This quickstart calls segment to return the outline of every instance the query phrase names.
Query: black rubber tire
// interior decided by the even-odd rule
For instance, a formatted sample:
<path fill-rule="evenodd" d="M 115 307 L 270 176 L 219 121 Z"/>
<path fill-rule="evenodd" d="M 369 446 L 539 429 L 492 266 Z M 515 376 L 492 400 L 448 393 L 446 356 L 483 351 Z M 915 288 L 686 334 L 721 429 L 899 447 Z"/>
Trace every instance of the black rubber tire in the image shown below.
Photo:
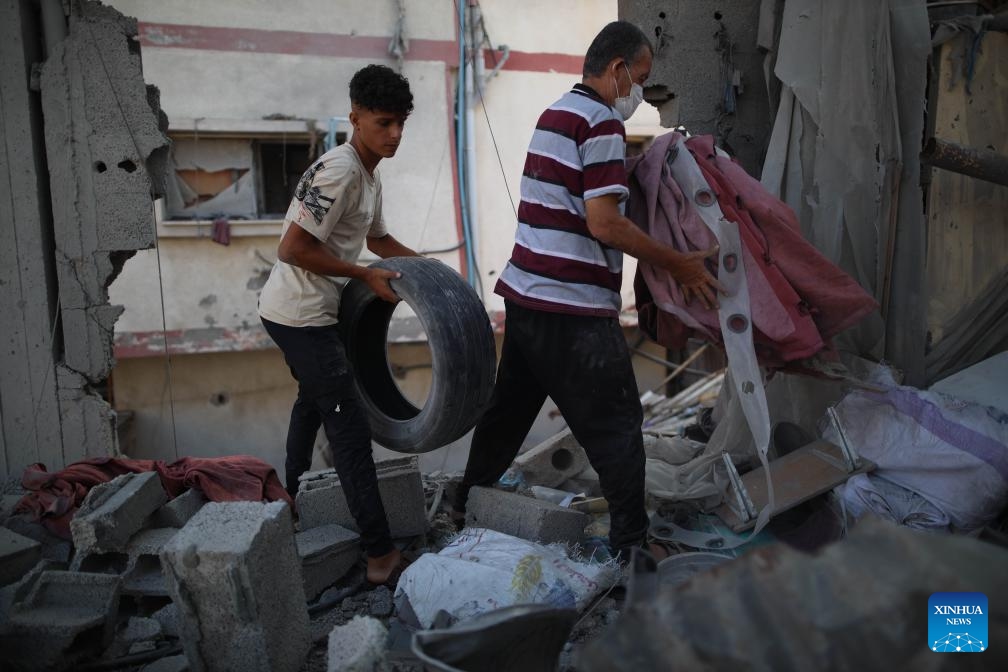
<path fill-rule="evenodd" d="M 437 449 L 460 438 L 474 426 L 490 399 L 496 371 L 496 351 L 492 329 L 484 306 L 478 295 L 457 272 L 437 260 L 420 257 L 399 257 L 377 261 L 373 266 L 401 273 L 401 277 L 390 282 L 393 289 L 415 312 L 426 333 L 433 363 L 431 390 L 422 409 L 417 408 L 403 396 L 393 378 L 387 355 L 387 332 L 395 304 L 379 299 L 363 281 L 351 280 L 342 291 L 339 317 L 340 333 L 356 378 L 361 397 L 369 415 L 374 440 L 385 448 L 404 453 L 423 453 Z"/>

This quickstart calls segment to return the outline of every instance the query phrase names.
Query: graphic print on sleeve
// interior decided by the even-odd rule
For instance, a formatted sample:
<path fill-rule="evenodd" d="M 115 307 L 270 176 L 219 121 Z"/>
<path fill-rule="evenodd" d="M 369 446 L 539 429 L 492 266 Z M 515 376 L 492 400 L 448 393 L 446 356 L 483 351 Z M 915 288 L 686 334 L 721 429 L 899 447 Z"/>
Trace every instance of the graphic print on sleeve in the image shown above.
<path fill-rule="evenodd" d="M 317 224 L 321 225 L 324 218 L 335 200 L 323 195 L 318 187 L 312 185 L 315 175 L 325 167 L 323 161 L 318 161 L 304 173 L 298 183 L 293 196 L 302 203 L 303 207 L 311 213 Z"/>

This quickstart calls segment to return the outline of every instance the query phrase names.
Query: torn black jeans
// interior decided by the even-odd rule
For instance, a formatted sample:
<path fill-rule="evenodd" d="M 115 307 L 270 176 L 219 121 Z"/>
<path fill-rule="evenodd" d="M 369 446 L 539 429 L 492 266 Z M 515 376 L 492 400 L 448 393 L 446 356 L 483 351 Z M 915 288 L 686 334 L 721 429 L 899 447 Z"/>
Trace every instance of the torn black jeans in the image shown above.
<path fill-rule="evenodd" d="M 643 416 L 629 350 L 617 318 L 568 315 L 529 309 L 507 301 L 505 332 L 495 386 L 490 405 L 476 426 L 463 481 L 456 494 L 455 509 L 463 512 L 471 486 L 493 486 L 515 459 L 547 396 L 553 400 L 599 476 L 601 489 L 609 504 L 611 519 L 610 544 L 615 552 L 644 544 L 648 525 L 645 503 L 645 460 L 641 427 Z"/>
<path fill-rule="evenodd" d="M 298 395 L 292 410 L 286 445 L 285 475 L 287 491 L 293 497 L 297 494 L 298 478 L 310 467 L 315 438 L 320 427 L 324 429 L 349 510 L 357 522 L 365 550 L 372 557 L 383 555 L 393 550 L 386 513 L 379 495 L 371 442 L 371 431 L 366 411 L 360 401 L 353 375 L 336 325 L 317 327 L 292 327 L 261 319 L 266 331 L 282 351 L 293 376 L 298 383 Z"/>

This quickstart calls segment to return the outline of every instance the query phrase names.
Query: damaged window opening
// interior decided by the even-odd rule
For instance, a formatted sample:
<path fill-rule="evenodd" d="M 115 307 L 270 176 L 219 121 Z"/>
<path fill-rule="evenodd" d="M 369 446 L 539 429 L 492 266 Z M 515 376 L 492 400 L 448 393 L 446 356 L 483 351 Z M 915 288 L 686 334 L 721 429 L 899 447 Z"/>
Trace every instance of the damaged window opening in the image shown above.
<path fill-rule="evenodd" d="M 205 136 L 194 135 L 173 138 L 172 159 L 175 180 L 170 180 L 164 204 L 165 220 L 178 222 L 224 219 L 232 220 L 269 221 L 282 220 L 299 178 L 322 149 L 320 143 L 302 135 L 295 137 L 261 136 L 257 137 Z M 337 145 L 346 141 L 346 133 L 337 133 Z"/>

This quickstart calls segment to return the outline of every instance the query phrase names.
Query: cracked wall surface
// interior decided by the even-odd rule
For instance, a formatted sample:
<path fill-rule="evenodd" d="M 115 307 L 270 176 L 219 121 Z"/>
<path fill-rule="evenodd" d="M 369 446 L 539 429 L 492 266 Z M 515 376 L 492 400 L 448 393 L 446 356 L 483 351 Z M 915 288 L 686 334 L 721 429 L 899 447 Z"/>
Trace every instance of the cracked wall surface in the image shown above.
<path fill-rule="evenodd" d="M 18 149 L 19 155 L 6 150 L 8 174 L 14 173 L 10 165 L 26 158 L 48 167 L 48 177 L 41 171 L 34 174 L 36 202 L 18 222 L 29 232 L 42 231 L 40 243 L 26 247 L 21 238 L 13 241 L 17 261 L 52 269 L 48 276 L 21 281 L 18 295 L 26 308 L 59 316 L 47 325 L 54 337 L 43 356 L 31 362 L 21 377 L 31 382 L 39 378 L 50 383 L 30 389 L 31 407 L 54 401 L 47 406 L 49 428 L 55 419 L 60 449 L 53 448 L 54 436 L 33 439 L 7 421 L 7 407 L 19 405 L 16 390 L 2 389 L 4 471 L 14 474 L 31 462 L 42 461 L 52 470 L 82 457 L 111 455 L 117 451 L 114 412 L 95 389 L 107 380 L 112 367 L 114 325 L 123 308 L 109 304 L 108 288 L 129 256 L 156 243 L 151 200 L 162 193 L 168 144 L 167 121 L 160 109 L 157 90 L 144 84 L 136 21 L 96 2 L 72 3 L 66 35 L 47 33 L 46 53 L 39 79 L 44 135 Z M 4 0 L 27 43 L 40 43 L 33 3 Z M 5 58 L 3 67 L 4 111 L 8 108 L 6 89 L 20 89 L 19 70 Z M 28 334 L 15 325 L 6 337 L 38 342 L 39 333 Z M 49 292 L 24 296 L 24 289 L 48 280 Z M 37 125 L 37 111 L 27 107 L 23 112 L 28 119 L 22 126 Z M 0 288 L 7 303 L 15 297 L 6 284 Z M 11 361 L 6 361 L 2 373 L 17 373 Z M 22 58 L 22 69 L 32 59 Z M 31 211 L 40 213 L 31 222 Z"/>
<path fill-rule="evenodd" d="M 713 134 L 717 143 L 735 155 L 750 174 L 759 176 L 773 121 L 764 71 L 765 54 L 757 45 L 761 0 L 618 0 L 619 18 L 633 23 L 642 29 L 655 47 L 654 65 L 645 90 L 645 98 L 660 110 L 662 127 L 684 126 L 693 134 Z"/>

